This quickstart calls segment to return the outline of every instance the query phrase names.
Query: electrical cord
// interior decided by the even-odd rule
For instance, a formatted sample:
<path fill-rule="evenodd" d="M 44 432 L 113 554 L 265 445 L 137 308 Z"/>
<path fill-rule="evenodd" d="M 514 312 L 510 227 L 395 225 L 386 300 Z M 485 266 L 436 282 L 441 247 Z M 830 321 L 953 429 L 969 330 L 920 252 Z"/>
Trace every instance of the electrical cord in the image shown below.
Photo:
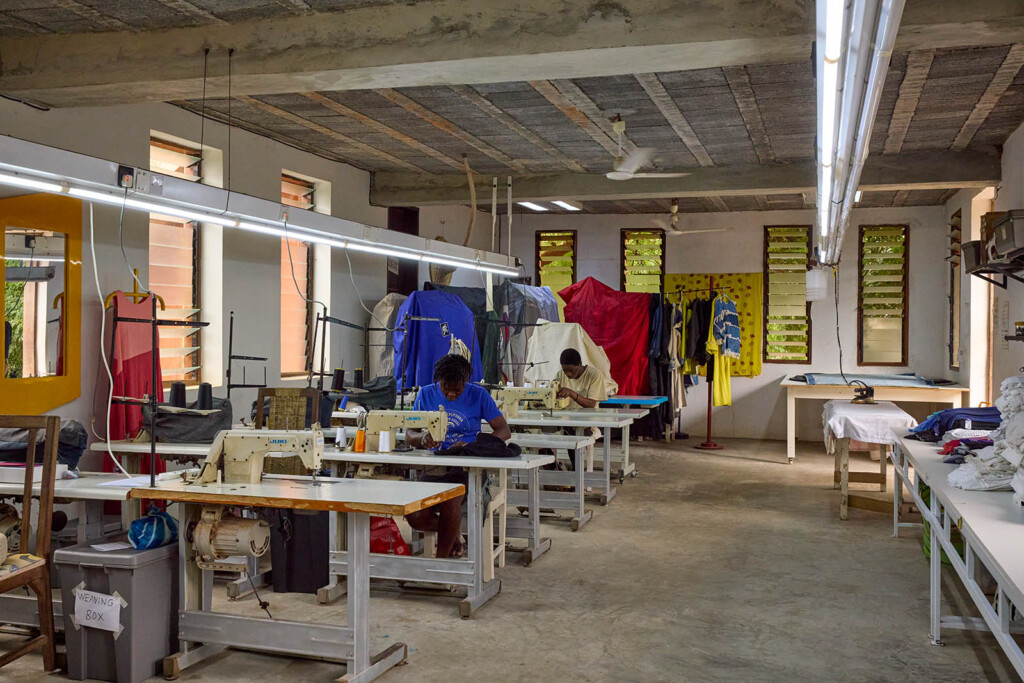
<path fill-rule="evenodd" d="M 284 237 L 289 263 L 291 274 L 291 278 L 297 293 L 307 304 L 317 304 L 322 308 L 325 316 L 327 316 L 328 312 L 327 306 L 321 301 L 309 298 L 305 294 L 301 289 L 298 284 L 294 269 L 294 264 L 290 244 L 291 240 L 288 236 L 288 223 L 287 216 L 283 222 L 284 226 Z"/>
<path fill-rule="evenodd" d="M 353 289 L 356 295 L 356 299 L 360 305 L 383 330 L 392 333 L 401 329 L 400 327 L 390 328 L 384 323 L 364 304 L 354 278 L 353 268 L 348 250 L 344 249 L 345 256 L 348 266 L 348 272 Z"/>
<path fill-rule="evenodd" d="M 107 357 L 103 350 L 106 316 L 104 305 L 104 298 L 99 280 L 94 237 L 95 232 L 94 221 L 94 205 L 90 201 L 89 206 L 90 245 L 93 273 L 101 315 L 100 346 L 100 355 L 108 377 L 109 385 L 105 423 L 106 433 L 105 441 L 107 453 L 118 470 L 131 480 L 136 479 L 124 469 L 113 453 L 110 438 L 110 416 L 112 409 L 114 386 L 113 377 Z M 122 206 L 122 222 L 124 206 Z"/>
<path fill-rule="evenodd" d="M 846 384 L 850 386 L 850 382 L 845 376 L 842 363 L 843 355 L 839 323 L 840 319 L 839 314 L 839 278 L 838 267 L 835 267 L 833 271 L 835 283 L 834 288 L 834 294 L 836 318 L 836 335 L 839 354 L 839 368 L 840 374 Z"/>
<path fill-rule="evenodd" d="M 246 574 L 251 587 L 258 603 L 259 607 L 265 611 L 268 616 L 272 621 L 273 617 L 269 610 L 270 603 L 268 601 L 264 601 L 260 596 L 250 573 L 247 570 Z"/>
<path fill-rule="evenodd" d="M 121 253 L 128 272 L 131 277 L 141 291 L 146 291 L 152 295 L 148 288 L 142 284 L 131 265 L 126 253 L 123 240 L 123 224 L 127 197 L 128 197 L 129 188 L 126 187 L 120 212 L 118 232 L 119 244 Z M 101 299 L 103 298 L 101 293 L 98 291 Z"/>

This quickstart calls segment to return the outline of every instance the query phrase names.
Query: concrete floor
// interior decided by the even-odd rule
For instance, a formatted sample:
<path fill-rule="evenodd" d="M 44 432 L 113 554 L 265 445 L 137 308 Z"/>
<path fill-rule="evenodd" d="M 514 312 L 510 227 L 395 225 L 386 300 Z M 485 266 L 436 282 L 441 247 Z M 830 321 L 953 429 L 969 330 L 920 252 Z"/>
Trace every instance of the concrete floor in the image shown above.
<path fill-rule="evenodd" d="M 920 533 L 904 532 L 904 539 L 891 538 L 891 517 L 852 509 L 849 522 L 838 520 L 838 493 L 831 488 L 831 462 L 816 444 L 803 444 L 796 465 L 786 466 L 782 442 L 725 441 L 726 450 L 714 453 L 695 452 L 687 443 L 634 448 L 641 476 L 626 483 L 608 508 L 596 508 L 593 522 L 576 534 L 565 524 L 547 524 L 554 547 L 530 569 L 513 564 L 499 572 L 503 592 L 468 621 L 458 618 L 455 599 L 375 592 L 371 610 L 376 650 L 398 641 L 410 644 L 409 663 L 386 674 L 386 683 L 443 683 L 467 680 L 512 681 L 862 681 L 1018 681 L 994 640 L 988 634 L 946 631 L 944 648 L 928 644 L 928 567 L 920 549 Z M 345 672 L 340 666 L 230 651 L 182 673 L 181 681 L 331 681 Z M 311 596 L 270 596 L 274 616 L 344 623 L 344 606 L 318 607 Z M 34 655 L 3 671 L 3 680 L 33 683 L 62 679 L 37 673 L 42 661 Z M 947 575 L 944 610 L 963 614 L 969 600 Z M 257 614 L 251 597 L 227 609 Z M 869 462 L 855 458 L 854 468 L 871 469 Z M 13 642 L 0 636 L 0 648 Z"/>

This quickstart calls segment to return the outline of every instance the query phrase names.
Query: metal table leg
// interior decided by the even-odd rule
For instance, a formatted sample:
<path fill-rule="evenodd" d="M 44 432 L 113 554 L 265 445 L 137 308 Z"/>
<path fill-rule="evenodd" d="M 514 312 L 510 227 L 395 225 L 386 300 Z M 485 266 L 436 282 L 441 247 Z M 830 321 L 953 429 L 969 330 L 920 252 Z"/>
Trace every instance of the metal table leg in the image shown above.
<path fill-rule="evenodd" d="M 575 458 L 574 465 L 576 476 L 576 494 L 577 504 L 576 515 L 571 521 L 571 528 L 573 532 L 577 531 L 592 519 L 593 512 L 585 509 L 585 487 L 586 473 L 585 462 L 588 458 L 584 454 L 588 452 L 592 452 L 593 446 L 588 447 L 575 450 Z"/>
<path fill-rule="evenodd" d="M 328 584 L 317 590 L 317 599 L 319 604 L 327 604 L 333 602 L 346 594 L 346 583 L 339 578 L 333 571 L 329 571 Z M 340 522 L 341 514 L 333 512 L 329 514 L 329 557 L 333 557 L 334 553 L 345 549 L 344 528 Z M 330 461 L 330 477 L 338 477 L 339 465 L 337 461 Z"/>
<path fill-rule="evenodd" d="M 491 540 L 489 538 L 485 547 L 482 530 L 482 521 L 484 512 L 481 473 L 480 468 L 470 468 L 468 480 L 469 487 L 467 501 L 468 551 L 472 566 L 472 584 L 468 587 L 467 596 L 459 605 L 460 616 L 467 618 L 500 591 L 501 581 L 496 579 L 488 582 L 483 581 L 483 562 L 489 561 Z"/>
<path fill-rule="evenodd" d="M 611 428 L 606 426 L 603 430 L 603 470 L 601 474 L 603 490 L 600 501 L 602 505 L 606 505 L 615 497 L 615 491 L 612 487 L 611 482 Z"/>
<path fill-rule="evenodd" d="M 541 507 L 540 498 L 540 469 L 531 467 L 528 471 L 528 508 L 530 536 L 527 548 L 523 552 L 524 565 L 530 565 L 551 548 L 551 539 L 541 537 L 540 512 Z"/>
<path fill-rule="evenodd" d="M 940 511 L 940 504 L 936 495 L 932 492 L 930 496 L 930 509 L 933 521 L 930 525 L 930 635 L 932 645 L 941 645 L 941 559 L 943 547 L 939 540 L 939 526 L 938 521 L 942 519 Z"/>

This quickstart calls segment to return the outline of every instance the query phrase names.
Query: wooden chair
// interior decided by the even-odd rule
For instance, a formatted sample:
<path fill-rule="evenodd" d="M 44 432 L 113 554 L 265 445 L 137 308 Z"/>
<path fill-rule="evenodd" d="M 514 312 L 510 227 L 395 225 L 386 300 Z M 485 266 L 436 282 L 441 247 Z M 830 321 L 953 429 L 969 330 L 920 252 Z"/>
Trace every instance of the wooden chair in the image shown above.
<path fill-rule="evenodd" d="M 312 422 L 317 422 L 319 415 L 319 392 L 312 388 L 260 388 L 258 392 L 257 407 L 254 423 L 256 429 L 264 429 L 264 410 L 265 400 L 269 398 L 269 413 L 266 420 L 266 429 L 283 429 L 300 430 L 305 429 L 307 410 L 312 417 Z M 308 473 L 298 456 L 268 459 L 265 463 L 265 471 L 273 474 L 296 475 L 304 475 Z"/>
<path fill-rule="evenodd" d="M 28 429 L 28 435 L 21 529 L 21 548 L 0 565 L 0 594 L 21 587 L 29 587 L 37 596 L 40 633 L 18 648 L 0 655 L 0 668 L 37 648 L 42 650 L 44 670 L 48 672 L 56 669 L 56 654 L 54 636 L 54 621 L 51 588 L 51 552 L 50 547 L 55 478 L 60 422 L 58 416 L 0 416 L 0 428 Z M 30 538 L 33 494 L 34 457 L 39 430 L 45 430 L 45 441 L 42 480 L 40 484 L 35 555 L 29 555 L 26 547 Z"/>

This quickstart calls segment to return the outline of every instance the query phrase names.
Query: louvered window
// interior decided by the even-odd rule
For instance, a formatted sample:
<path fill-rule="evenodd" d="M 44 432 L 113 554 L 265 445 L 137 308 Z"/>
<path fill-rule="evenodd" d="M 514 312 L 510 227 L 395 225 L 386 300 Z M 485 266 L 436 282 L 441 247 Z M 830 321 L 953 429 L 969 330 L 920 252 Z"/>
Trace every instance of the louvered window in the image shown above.
<path fill-rule="evenodd" d="M 764 358 L 765 362 L 809 363 L 811 358 L 810 323 L 810 305 L 806 297 L 806 278 L 810 245 L 810 226 L 766 226 L 765 230 L 764 291 Z"/>
<path fill-rule="evenodd" d="M 536 236 L 536 269 L 537 283 L 541 286 L 546 286 L 556 293 L 562 289 L 576 283 L 576 231 L 537 231 Z"/>
<path fill-rule="evenodd" d="M 907 365 L 907 296 L 908 226 L 861 226 L 859 245 L 859 344 L 859 365 Z"/>
<path fill-rule="evenodd" d="M 661 293 L 663 289 L 665 234 L 663 230 L 621 230 L 622 290 L 628 292 Z"/>
<path fill-rule="evenodd" d="M 196 223 L 171 216 L 152 213 L 150 217 L 149 238 L 149 284 L 152 290 L 164 300 L 165 308 L 157 316 L 169 320 L 195 321 L 200 319 L 199 274 L 199 231 Z M 184 381 L 193 385 L 199 381 L 201 362 L 201 329 L 183 326 L 165 326 L 159 328 L 162 377 L 165 385 L 173 381 Z M 150 166 L 153 171 L 196 182 L 201 180 L 201 150 L 151 137 L 150 154 Z"/>
<path fill-rule="evenodd" d="M 313 209 L 315 206 L 315 188 L 313 182 L 286 174 L 282 174 L 281 185 L 282 183 L 282 203 L 291 206 L 304 209 Z"/>

